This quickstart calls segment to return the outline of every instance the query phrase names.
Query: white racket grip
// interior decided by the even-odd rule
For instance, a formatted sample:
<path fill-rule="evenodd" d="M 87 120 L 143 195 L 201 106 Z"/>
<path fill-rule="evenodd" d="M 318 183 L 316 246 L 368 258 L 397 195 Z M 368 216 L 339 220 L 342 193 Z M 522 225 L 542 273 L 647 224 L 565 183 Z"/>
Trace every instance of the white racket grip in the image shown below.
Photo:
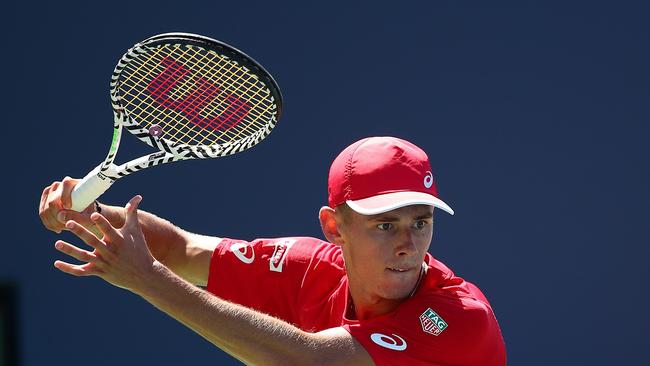
<path fill-rule="evenodd" d="M 73 189 L 71 193 L 72 205 L 71 209 L 78 212 L 82 211 L 87 207 L 110 187 L 114 180 L 100 173 L 100 166 L 98 166 L 85 176 Z"/>

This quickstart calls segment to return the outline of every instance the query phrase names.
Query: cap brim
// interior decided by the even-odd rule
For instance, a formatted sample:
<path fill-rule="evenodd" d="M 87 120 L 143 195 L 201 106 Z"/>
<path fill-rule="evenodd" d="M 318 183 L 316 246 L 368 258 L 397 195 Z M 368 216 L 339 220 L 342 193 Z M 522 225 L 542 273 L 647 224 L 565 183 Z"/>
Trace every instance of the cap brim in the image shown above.
<path fill-rule="evenodd" d="M 444 210 L 453 216 L 454 212 L 446 203 L 434 196 L 429 194 L 418 192 L 395 192 L 371 197 L 354 201 L 350 200 L 346 201 L 347 205 L 356 212 L 363 215 L 374 215 L 383 213 L 406 206 L 415 205 L 429 205 Z"/>

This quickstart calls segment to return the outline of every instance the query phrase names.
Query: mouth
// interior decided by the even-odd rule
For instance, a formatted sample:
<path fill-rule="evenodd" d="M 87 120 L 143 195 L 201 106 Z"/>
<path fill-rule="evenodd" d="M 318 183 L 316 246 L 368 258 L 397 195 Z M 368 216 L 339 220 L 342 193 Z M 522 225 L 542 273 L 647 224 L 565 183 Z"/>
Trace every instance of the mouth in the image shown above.
<path fill-rule="evenodd" d="M 386 269 L 392 272 L 399 273 L 409 272 L 409 271 L 413 270 L 413 267 L 403 266 L 397 266 L 393 267 L 387 267 Z"/>

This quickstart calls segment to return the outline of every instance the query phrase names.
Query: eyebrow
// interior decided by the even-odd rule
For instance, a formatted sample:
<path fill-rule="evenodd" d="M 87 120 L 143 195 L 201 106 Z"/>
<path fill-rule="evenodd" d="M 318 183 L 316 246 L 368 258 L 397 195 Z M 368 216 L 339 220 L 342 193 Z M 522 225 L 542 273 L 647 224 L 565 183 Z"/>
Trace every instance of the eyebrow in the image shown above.
<path fill-rule="evenodd" d="M 379 222 L 394 222 L 399 221 L 399 217 L 397 216 L 387 215 L 381 214 L 370 218 L 370 221 Z M 430 219 L 434 217 L 432 213 L 425 213 L 427 214 L 420 215 L 414 218 L 416 220 Z"/>

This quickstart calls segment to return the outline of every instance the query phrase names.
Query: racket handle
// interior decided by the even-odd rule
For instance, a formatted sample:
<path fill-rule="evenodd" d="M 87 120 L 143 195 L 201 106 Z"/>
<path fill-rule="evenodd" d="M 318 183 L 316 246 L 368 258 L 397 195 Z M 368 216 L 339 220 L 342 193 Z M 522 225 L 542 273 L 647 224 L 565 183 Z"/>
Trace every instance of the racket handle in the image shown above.
<path fill-rule="evenodd" d="M 114 180 L 100 173 L 100 166 L 98 166 L 85 176 L 73 189 L 71 193 L 72 205 L 71 209 L 75 211 L 80 212 L 86 208 L 110 187 Z"/>

